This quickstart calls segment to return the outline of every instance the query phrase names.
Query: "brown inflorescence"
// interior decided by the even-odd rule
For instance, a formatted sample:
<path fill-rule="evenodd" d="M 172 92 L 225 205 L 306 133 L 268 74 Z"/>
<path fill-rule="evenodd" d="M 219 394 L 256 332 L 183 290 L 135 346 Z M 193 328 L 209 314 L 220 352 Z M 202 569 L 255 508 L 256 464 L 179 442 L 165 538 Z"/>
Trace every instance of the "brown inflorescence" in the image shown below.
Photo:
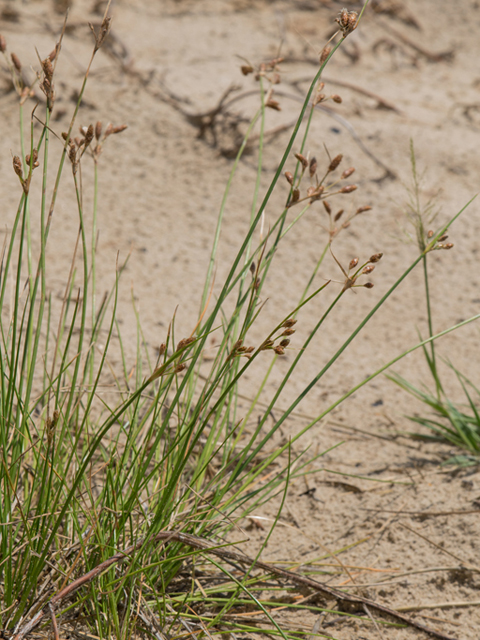
<path fill-rule="evenodd" d="M 358 16 L 357 12 L 353 11 L 349 11 L 345 8 L 343 8 L 336 19 L 336 21 L 339 25 L 342 32 L 343 37 L 345 38 L 357 27 Z"/>
<path fill-rule="evenodd" d="M 341 162 L 343 158 L 343 154 L 339 154 L 333 158 L 328 168 L 328 172 L 332 172 L 337 169 Z"/>

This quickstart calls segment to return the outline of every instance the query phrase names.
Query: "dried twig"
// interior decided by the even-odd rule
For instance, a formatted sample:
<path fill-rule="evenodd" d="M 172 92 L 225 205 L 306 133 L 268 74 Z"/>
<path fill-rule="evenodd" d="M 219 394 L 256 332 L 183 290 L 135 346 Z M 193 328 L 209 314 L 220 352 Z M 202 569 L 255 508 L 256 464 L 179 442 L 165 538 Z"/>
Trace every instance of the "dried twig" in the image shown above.
<path fill-rule="evenodd" d="M 386 615 L 424 632 L 440 640 L 454 640 L 453 638 L 423 625 L 399 612 L 363 597 L 350 595 L 312 579 L 268 564 L 251 558 L 238 552 L 234 552 L 212 547 L 207 540 L 190 535 L 174 531 L 164 531 L 151 538 L 142 540 L 124 550 L 117 553 L 55 594 L 48 604 L 44 605 L 33 617 L 30 621 L 17 630 L 13 640 L 23 640 L 40 622 L 44 617 L 64 599 L 75 592 L 81 587 L 89 583 L 113 565 L 124 561 L 136 551 L 148 544 L 152 545 L 161 541 L 165 542 L 174 541 L 217 556 L 226 561 L 251 566 L 289 581 L 306 587 L 335 599 L 339 602 L 344 604 L 363 607 L 365 605 L 378 613 Z"/>

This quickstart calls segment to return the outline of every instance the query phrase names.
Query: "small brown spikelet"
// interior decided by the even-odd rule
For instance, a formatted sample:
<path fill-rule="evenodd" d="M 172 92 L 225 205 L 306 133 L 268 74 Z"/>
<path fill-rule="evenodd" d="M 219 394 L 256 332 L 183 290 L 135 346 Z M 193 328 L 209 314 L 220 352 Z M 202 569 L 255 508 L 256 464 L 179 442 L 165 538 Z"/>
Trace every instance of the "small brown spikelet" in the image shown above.
<path fill-rule="evenodd" d="M 294 334 L 295 333 L 295 329 L 291 328 L 286 328 L 282 333 L 281 335 L 284 336 L 289 336 Z"/>
<path fill-rule="evenodd" d="M 13 159 L 13 167 L 16 174 L 21 180 L 23 179 L 23 175 L 22 164 L 19 156 L 14 156 Z"/>
<path fill-rule="evenodd" d="M 18 73 L 21 73 L 22 67 L 21 63 L 18 57 L 15 53 L 11 53 L 11 59 L 14 66 Z"/>
<path fill-rule="evenodd" d="M 358 208 L 357 209 L 355 213 L 355 215 L 357 215 L 370 210 L 373 208 L 370 206 L 366 205 Z"/>
<path fill-rule="evenodd" d="M 353 167 L 347 168 L 349 169 L 344 170 L 341 176 L 341 179 L 345 179 L 352 175 L 355 171 L 355 168 Z"/>
<path fill-rule="evenodd" d="M 102 131 L 102 125 L 101 121 L 97 121 L 96 125 L 95 126 L 95 137 L 97 141 L 100 139 Z"/>
<path fill-rule="evenodd" d="M 272 348 L 274 344 L 273 340 L 269 339 L 268 339 L 263 342 L 259 349 L 260 350 L 264 350 Z"/>
<path fill-rule="evenodd" d="M 342 99 L 340 95 L 336 94 L 333 94 L 331 97 L 331 98 L 334 102 L 339 104 L 342 103 Z"/>
<path fill-rule="evenodd" d="M 322 50 L 319 59 L 320 66 L 321 65 L 326 61 L 332 50 L 332 46 L 326 45 Z"/>
<path fill-rule="evenodd" d="M 375 268 L 375 265 L 371 264 L 369 264 L 362 269 L 362 274 L 368 274 L 372 272 Z"/>
<path fill-rule="evenodd" d="M 117 134 L 127 129 L 129 125 L 123 124 L 121 125 L 120 125 L 112 127 L 112 134 Z"/>
<path fill-rule="evenodd" d="M 294 326 L 297 322 L 297 320 L 291 318 L 284 321 L 281 326 L 286 328 L 290 328 Z"/>
<path fill-rule="evenodd" d="M 112 123 L 109 123 L 106 128 L 104 135 L 104 139 L 105 139 L 113 133 L 113 128 L 114 128 Z"/>
<path fill-rule="evenodd" d="M 343 8 L 336 19 L 336 21 L 339 25 L 342 32 L 344 39 L 348 35 L 356 28 L 358 19 L 358 14 L 354 11 L 349 12 L 346 8 Z"/>
<path fill-rule="evenodd" d="M 357 265 L 359 261 L 359 258 L 355 258 L 351 260 L 349 264 L 349 271 L 355 268 Z"/>
<path fill-rule="evenodd" d="M 445 234 L 441 236 L 438 240 L 439 242 L 443 242 L 448 238 L 448 234 Z"/>
<path fill-rule="evenodd" d="M 376 263 L 383 257 L 383 253 L 378 253 L 374 254 L 369 258 L 369 262 L 372 263 Z"/>
<path fill-rule="evenodd" d="M 89 146 L 93 139 L 94 135 L 94 128 L 92 124 L 90 124 L 85 134 L 85 139 L 84 143 L 86 148 Z"/>
<path fill-rule="evenodd" d="M 330 214 L 331 216 L 332 211 L 331 207 L 327 200 L 323 200 L 323 205 L 325 209 L 329 216 Z"/>
<path fill-rule="evenodd" d="M 429 230 L 427 234 L 428 239 L 432 238 L 434 234 L 434 231 L 433 230 Z"/>
<path fill-rule="evenodd" d="M 334 157 L 330 163 L 328 170 L 329 172 L 333 172 L 339 165 L 343 158 L 343 154 L 339 154 L 335 157 Z"/>
<path fill-rule="evenodd" d="M 353 184 L 351 185 L 347 185 L 343 187 L 339 190 L 341 194 L 342 193 L 350 193 L 354 191 L 358 188 L 357 185 Z"/>
<path fill-rule="evenodd" d="M 37 168 L 39 166 L 38 157 L 38 153 L 37 149 L 33 149 L 32 158 L 29 153 L 26 155 L 25 160 L 26 164 L 30 165 L 30 162 L 33 169 Z"/>
<path fill-rule="evenodd" d="M 0 35 L 0 51 L 1 53 L 5 53 L 7 48 L 6 41 L 3 35 L 1 33 Z"/>
<path fill-rule="evenodd" d="M 372 282 L 368 282 L 362 285 L 364 286 L 364 287 L 368 289 L 370 289 L 374 287 L 374 284 Z"/>
<path fill-rule="evenodd" d="M 158 348 L 158 356 L 160 357 L 165 353 L 166 349 L 166 344 L 162 342 Z"/>
<path fill-rule="evenodd" d="M 290 171 L 285 171 L 285 173 L 284 174 L 287 181 L 290 185 L 293 185 L 294 180 L 293 175 Z"/>
<path fill-rule="evenodd" d="M 277 111 L 281 111 L 281 107 L 278 101 L 271 98 L 267 101 L 266 100 L 265 106 L 272 109 Z"/>
<path fill-rule="evenodd" d="M 278 346 L 274 348 L 274 352 L 278 355 L 284 355 L 285 351 L 283 347 L 282 346 Z"/>
<path fill-rule="evenodd" d="M 56 59 L 60 46 L 58 43 L 55 46 L 55 47 L 51 52 L 48 57 L 50 61 L 51 62 L 52 62 Z"/>
<path fill-rule="evenodd" d="M 298 201 L 300 198 L 300 192 L 298 188 L 294 188 L 292 191 L 292 203 L 298 202 Z"/>
<path fill-rule="evenodd" d="M 242 65 L 240 68 L 243 75 L 246 76 L 252 73 L 253 73 L 254 69 L 251 65 Z"/>
<path fill-rule="evenodd" d="M 51 61 L 49 57 L 48 57 L 42 62 L 42 66 L 45 76 L 50 80 L 51 80 L 53 76 L 53 66 Z"/>
<path fill-rule="evenodd" d="M 68 156 L 73 166 L 74 165 L 76 164 L 76 149 L 74 144 L 70 141 L 69 145 Z"/>
<path fill-rule="evenodd" d="M 344 209 L 340 209 L 335 215 L 334 220 L 334 222 L 336 222 L 340 219 L 344 212 Z"/>
<path fill-rule="evenodd" d="M 185 363 L 181 363 L 177 365 L 174 370 L 174 373 L 178 373 L 186 369 L 186 365 Z"/>
<path fill-rule="evenodd" d="M 290 339 L 286 338 L 285 337 L 282 341 L 281 339 L 280 345 L 281 347 L 286 348 L 290 343 Z"/>
<path fill-rule="evenodd" d="M 323 93 L 317 93 L 313 100 L 313 106 L 315 106 L 320 103 L 326 100 L 326 95 Z"/>
<path fill-rule="evenodd" d="M 308 166 L 308 161 L 306 157 L 299 153 L 297 153 L 296 152 L 295 157 L 299 162 L 301 162 L 303 170 L 305 170 Z"/>
<path fill-rule="evenodd" d="M 312 177 L 315 175 L 317 168 L 317 161 L 315 157 L 312 157 L 310 161 L 309 169 L 310 177 Z"/>

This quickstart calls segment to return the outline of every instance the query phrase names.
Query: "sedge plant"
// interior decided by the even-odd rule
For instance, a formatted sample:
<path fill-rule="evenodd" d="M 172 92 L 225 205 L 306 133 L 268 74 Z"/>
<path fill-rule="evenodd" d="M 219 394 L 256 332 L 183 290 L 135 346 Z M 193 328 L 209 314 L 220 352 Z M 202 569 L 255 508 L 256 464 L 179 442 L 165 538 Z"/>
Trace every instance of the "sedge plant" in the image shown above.
<path fill-rule="evenodd" d="M 440 375 L 439 364 L 434 341 L 430 341 L 428 345 L 423 346 L 422 350 L 434 387 L 433 393 L 425 386 L 419 388 L 396 373 L 391 373 L 388 377 L 426 406 L 432 413 L 431 417 L 419 415 L 408 417 L 411 421 L 428 429 L 431 433 L 414 433 L 415 437 L 445 441 L 466 452 L 449 458 L 448 462 L 463 464 L 478 464 L 480 452 L 480 422 L 479 409 L 480 391 L 472 382 L 449 362 L 444 362 L 453 372 L 466 399 L 463 406 L 452 401 Z M 431 200 L 424 204 L 422 200 L 422 177 L 418 172 L 413 141 L 410 141 L 410 157 L 412 173 L 412 187 L 409 191 L 409 198 L 406 209 L 406 215 L 415 233 L 415 240 L 422 258 L 422 262 L 427 318 L 428 334 L 430 338 L 434 335 L 433 325 L 434 321 L 431 302 L 431 289 L 429 281 L 428 266 L 432 250 L 449 250 L 453 248 L 453 243 L 447 242 L 448 236 L 446 231 L 439 236 L 437 244 L 429 245 L 431 239 L 435 234 L 431 227 L 436 217 L 435 202 Z M 430 250 L 426 250 L 428 246 L 432 246 Z"/>
<path fill-rule="evenodd" d="M 358 14 L 344 10 L 337 19 L 340 38 L 326 47 L 277 170 L 263 199 L 259 198 L 265 112 L 275 106 L 271 77 L 279 61 L 258 66 L 259 106 L 233 164 L 218 219 L 198 318 L 190 335 L 178 339 L 173 318 L 155 362 L 144 348 L 143 330 L 139 322 L 135 379 L 130 378 L 116 309 L 123 265 L 118 265 L 114 289 L 99 302 L 96 295 L 96 245 L 98 185 L 102 147 L 126 127 L 90 123 L 75 134 L 82 98 L 94 58 L 108 34 L 111 19 L 106 15 L 94 38 L 93 52 L 67 132 L 55 134 L 51 116 L 55 106 L 56 64 L 61 52 L 61 40 L 41 64 L 39 86 L 45 97 L 44 106 L 28 110 L 33 87 L 24 86 L 18 56 L 5 58 L 19 97 L 21 149 L 12 161 L 20 199 L 1 255 L 0 324 L 0 624 L 20 640 L 39 625 L 53 625 L 54 633 L 75 623 L 95 636 L 126 639 L 139 632 L 158 639 L 190 632 L 209 636 L 215 630 L 252 632 L 253 624 L 227 620 L 226 614 L 237 606 L 255 606 L 270 624 L 263 632 L 285 638 L 299 635 L 278 625 L 269 612 L 275 590 L 264 591 L 266 572 L 239 571 L 238 557 L 223 551 L 233 534 L 243 539 L 242 520 L 277 494 L 281 503 L 271 529 L 277 523 L 290 481 L 305 472 L 312 459 L 296 444 L 303 434 L 366 381 L 332 404 L 288 441 L 278 446 L 274 437 L 304 397 L 319 382 L 381 306 L 422 259 L 423 254 L 414 261 L 286 409 L 273 412 L 308 346 L 349 290 L 374 286 L 366 280 L 383 256 L 377 252 L 341 266 L 330 245 L 345 223 L 332 208 L 332 198 L 348 197 L 356 187 L 345 182 L 353 172 L 348 168 L 339 176 L 340 154 L 322 165 L 306 153 L 309 125 L 323 96 L 319 83 L 324 67 L 358 23 Z M 292 225 L 321 200 L 330 221 L 322 258 L 330 250 L 344 276 L 342 285 L 298 350 L 280 384 L 272 391 L 268 384 L 270 372 L 294 339 L 298 312 L 323 294 L 329 283 L 314 287 L 314 270 L 296 304 L 257 343 L 248 335 L 262 308 L 261 298 L 280 243 L 287 241 Z M 212 295 L 214 266 L 229 189 L 255 123 L 259 123 L 259 169 L 253 190 L 250 226 L 214 300 Z M 58 305 L 50 293 L 48 244 L 59 192 L 69 172 L 74 188 L 79 229 L 62 299 Z M 272 362 L 247 410 L 239 406 L 239 382 L 265 357 Z M 268 230 L 257 240 L 265 209 L 282 175 L 286 178 L 286 204 Z M 84 206 L 82 167 L 90 159 L 94 165 L 93 223 L 89 227 Z M 124 366 L 113 374 L 116 393 L 101 393 L 110 374 L 109 353 L 117 348 Z M 214 331 L 220 336 L 214 360 L 205 359 L 207 342 Z M 59 163 L 52 169 L 51 145 L 61 147 Z M 444 229 L 429 239 L 425 252 L 439 244 Z M 260 393 L 269 394 L 266 410 L 259 405 Z M 294 207 L 300 213 L 287 225 L 287 214 Z M 308 121 L 302 140 L 296 140 L 305 117 Z M 433 343 L 434 334 L 415 348 Z M 0 49 L 7 55 L 5 39 L 1 38 Z M 289 162 L 297 163 L 293 171 L 286 169 Z M 356 208 L 353 217 L 369 209 Z"/>

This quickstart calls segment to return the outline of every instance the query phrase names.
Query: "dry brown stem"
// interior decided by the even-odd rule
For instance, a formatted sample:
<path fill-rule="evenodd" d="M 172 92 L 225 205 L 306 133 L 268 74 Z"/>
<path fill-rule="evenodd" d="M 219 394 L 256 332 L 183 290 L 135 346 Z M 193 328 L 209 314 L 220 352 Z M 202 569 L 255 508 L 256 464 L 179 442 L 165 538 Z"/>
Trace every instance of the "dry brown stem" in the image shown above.
<path fill-rule="evenodd" d="M 340 603 L 368 608 L 378 613 L 386 615 L 424 632 L 440 640 L 456 640 L 451 637 L 423 625 L 399 612 L 363 597 L 348 594 L 312 579 L 251 558 L 238 552 L 234 552 L 212 547 L 208 541 L 202 538 L 174 531 L 163 531 L 154 536 L 150 540 L 144 539 L 122 551 L 118 552 L 81 577 L 75 580 L 54 595 L 49 602 L 38 611 L 32 619 L 18 630 L 12 640 L 23 640 L 40 622 L 53 609 L 65 598 L 92 581 L 111 566 L 123 561 L 147 544 L 153 545 L 159 542 L 175 541 L 198 550 L 203 550 L 214 555 L 228 562 L 233 562 L 257 568 L 299 585 L 308 587 L 315 591 L 335 599 Z"/>

